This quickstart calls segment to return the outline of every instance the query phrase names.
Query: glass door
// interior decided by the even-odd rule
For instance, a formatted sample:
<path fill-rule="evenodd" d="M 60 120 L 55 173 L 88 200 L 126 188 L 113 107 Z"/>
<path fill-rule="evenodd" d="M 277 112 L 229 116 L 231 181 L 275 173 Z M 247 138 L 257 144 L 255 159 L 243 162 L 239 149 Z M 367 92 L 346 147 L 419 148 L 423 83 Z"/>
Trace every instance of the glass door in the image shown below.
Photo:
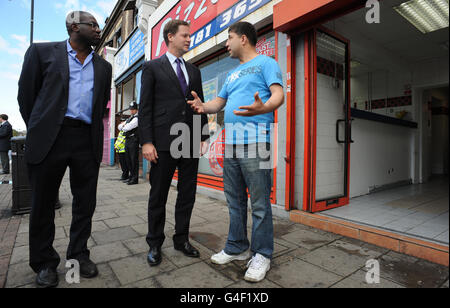
<path fill-rule="evenodd" d="M 312 103 L 312 145 L 311 186 L 313 192 L 310 204 L 310 212 L 318 212 L 349 204 L 349 179 L 351 132 L 350 108 L 349 99 L 350 95 L 349 52 L 349 41 L 320 27 L 315 31 L 312 56 L 314 66 L 313 70 Z"/>

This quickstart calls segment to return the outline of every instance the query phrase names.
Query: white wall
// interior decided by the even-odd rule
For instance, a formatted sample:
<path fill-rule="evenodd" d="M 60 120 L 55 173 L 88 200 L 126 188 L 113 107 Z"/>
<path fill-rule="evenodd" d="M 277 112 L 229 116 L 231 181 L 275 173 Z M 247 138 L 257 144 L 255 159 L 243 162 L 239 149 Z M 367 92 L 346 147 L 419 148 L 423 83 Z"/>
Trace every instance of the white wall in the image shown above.
<path fill-rule="evenodd" d="M 125 109 L 129 108 L 129 106 L 133 99 L 134 95 L 134 82 L 132 78 L 131 80 L 124 84 L 123 91 L 122 96 L 123 94 L 123 104 L 122 108 Z M 129 112 L 126 112 L 126 114 L 129 114 Z"/>
<path fill-rule="evenodd" d="M 305 109 L 304 92 L 305 84 L 303 76 L 305 75 L 304 68 L 304 42 L 303 37 L 296 37 L 296 49 L 295 47 L 296 55 L 296 69 L 295 73 L 297 77 L 295 80 L 296 82 L 296 96 L 297 94 L 295 110 L 296 114 L 295 133 L 295 176 L 294 205 L 296 209 L 303 209 L 304 181 L 304 145 L 305 139 L 304 135 L 305 119 Z"/>
<path fill-rule="evenodd" d="M 287 106 L 286 101 L 278 110 L 278 130 L 277 134 L 278 138 L 278 143 L 276 177 L 277 182 L 276 189 L 277 189 L 276 194 L 277 204 L 281 206 L 285 206 L 286 181 L 286 163 L 284 158 L 286 157 L 286 133 L 287 129 L 286 125 L 287 113 Z M 279 46 L 278 53 L 278 62 L 281 69 L 283 73 L 283 81 L 286 86 L 286 76 L 287 58 L 286 52 L 287 38 L 285 34 L 279 33 L 278 36 L 278 42 Z M 286 96 L 286 87 L 285 85 L 284 90 L 285 98 Z"/>
<path fill-rule="evenodd" d="M 411 154 L 414 134 L 416 133 L 416 129 L 392 125 L 360 119 L 354 119 L 352 129 L 352 138 L 355 142 L 351 145 L 350 166 L 350 197 L 360 196 L 369 193 L 369 189 L 412 179 L 411 178 Z"/>
<path fill-rule="evenodd" d="M 422 98 L 422 115 L 423 119 L 422 122 L 423 166 L 423 171 L 422 181 L 425 182 L 429 180 L 432 174 L 448 174 L 449 136 L 448 127 L 449 129 L 448 115 L 433 115 L 431 110 L 429 108 L 429 102 L 432 108 L 439 107 L 449 107 L 448 87 L 446 88 L 424 90 Z"/>
<path fill-rule="evenodd" d="M 114 81 L 112 78 L 111 87 L 111 94 L 110 125 L 109 129 L 110 131 L 110 139 L 114 139 L 115 137 L 115 130 L 116 122 L 115 124 L 116 105 L 116 89 L 114 85 Z M 114 55 L 117 50 L 117 49 L 109 47 L 105 47 L 104 53 L 105 57 L 105 59 L 112 65 L 113 71 L 113 75 L 111 76 L 114 76 Z"/>
<path fill-rule="evenodd" d="M 449 82 L 449 57 L 444 58 L 439 58 L 431 59 L 417 63 L 412 67 L 413 72 L 412 75 L 413 80 L 412 84 L 414 93 L 413 98 L 413 104 L 417 121 L 419 125 L 419 131 L 416 137 L 414 153 L 417 158 L 415 162 L 415 172 L 414 181 L 417 183 L 423 183 L 428 181 L 432 173 L 431 166 L 431 157 L 432 131 L 432 127 L 427 123 L 433 119 L 431 113 L 428 109 L 427 105 L 431 98 L 431 92 L 426 90 L 434 89 L 439 87 L 448 86 Z"/>
<path fill-rule="evenodd" d="M 449 128 L 448 115 L 432 115 L 432 150 L 431 148 L 432 155 L 432 163 L 431 168 L 432 174 L 436 174 L 440 175 L 444 174 L 448 174 L 449 148 L 449 134 L 448 132 Z"/>
<path fill-rule="evenodd" d="M 357 103 L 360 110 L 365 110 L 365 101 L 369 101 L 369 86 L 371 91 L 371 97 L 372 101 L 381 99 L 399 97 L 405 96 L 405 85 L 411 85 L 411 73 L 407 73 L 387 70 L 377 70 L 375 71 L 351 77 L 351 96 L 352 108 L 354 108 L 354 104 Z M 409 114 L 404 118 L 408 120 L 413 120 L 413 108 L 411 104 L 410 106 L 405 106 L 373 109 L 371 112 L 392 117 L 396 117 L 396 112 L 406 110 Z"/>

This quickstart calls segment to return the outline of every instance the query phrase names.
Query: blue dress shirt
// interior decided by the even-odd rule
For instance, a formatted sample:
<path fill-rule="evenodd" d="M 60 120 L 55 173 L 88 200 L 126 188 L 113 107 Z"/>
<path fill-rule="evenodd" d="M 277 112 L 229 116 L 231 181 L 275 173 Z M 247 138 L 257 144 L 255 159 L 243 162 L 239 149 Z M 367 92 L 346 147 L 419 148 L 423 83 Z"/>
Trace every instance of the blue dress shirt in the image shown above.
<path fill-rule="evenodd" d="M 93 59 L 94 51 L 91 52 L 85 60 L 83 65 L 76 57 L 77 53 L 71 46 L 68 39 L 67 44 L 69 71 L 69 84 L 68 105 L 68 109 L 65 116 L 73 119 L 80 120 L 89 124 L 93 123 L 92 122 L 93 96 L 94 86 L 94 68 L 92 60 Z"/>

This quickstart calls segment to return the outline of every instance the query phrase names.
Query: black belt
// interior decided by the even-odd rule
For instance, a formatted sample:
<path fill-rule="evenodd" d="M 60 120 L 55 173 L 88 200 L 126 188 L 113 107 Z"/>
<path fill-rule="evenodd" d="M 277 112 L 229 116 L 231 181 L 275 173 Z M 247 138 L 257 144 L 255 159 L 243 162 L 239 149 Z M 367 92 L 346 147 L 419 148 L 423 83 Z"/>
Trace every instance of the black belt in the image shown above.
<path fill-rule="evenodd" d="M 65 117 L 62 125 L 64 126 L 77 127 L 90 127 L 91 125 L 87 123 L 80 120 L 78 120 L 70 118 Z"/>

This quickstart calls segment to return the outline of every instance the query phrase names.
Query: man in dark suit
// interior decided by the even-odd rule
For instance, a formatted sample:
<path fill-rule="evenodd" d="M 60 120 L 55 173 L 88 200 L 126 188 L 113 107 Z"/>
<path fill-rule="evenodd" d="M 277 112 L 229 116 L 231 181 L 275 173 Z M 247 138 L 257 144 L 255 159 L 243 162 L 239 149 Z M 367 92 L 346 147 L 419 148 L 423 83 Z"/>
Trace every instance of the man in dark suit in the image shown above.
<path fill-rule="evenodd" d="M 13 136 L 13 132 L 11 124 L 8 121 L 8 116 L 4 114 L 0 114 L 0 161 L 2 165 L 2 174 L 10 174 L 10 168 L 8 152 L 11 150 L 11 141 L 10 141 Z"/>
<path fill-rule="evenodd" d="M 185 101 L 192 98 L 191 92 L 195 91 L 203 98 L 202 82 L 200 70 L 191 64 L 184 61 L 182 57 L 189 50 L 190 42 L 190 28 L 188 23 L 178 20 L 173 20 L 164 27 L 164 37 L 169 51 L 160 58 L 144 64 L 142 77 L 141 98 L 139 113 L 139 128 L 140 140 L 143 150 L 143 155 L 151 164 L 150 180 L 151 188 L 149 202 L 148 219 L 149 229 L 147 240 L 150 250 L 147 258 L 150 265 L 155 266 L 161 263 L 161 247 L 165 238 L 164 232 L 166 203 L 171 182 L 176 168 L 178 168 L 178 194 L 175 209 L 175 234 L 173 238 L 174 248 L 183 252 L 186 256 L 198 258 L 200 252 L 189 243 L 189 226 L 196 195 L 198 167 L 200 154 L 205 154 L 208 146 L 209 132 L 207 125 L 208 121 L 206 115 L 196 115 Z M 183 126 L 188 129 L 188 133 L 182 134 L 172 134 L 171 128 L 182 128 Z M 173 146 L 178 143 L 178 147 Z"/>
<path fill-rule="evenodd" d="M 101 31 L 95 18 L 87 12 L 72 12 L 67 17 L 66 24 L 70 39 L 62 42 L 32 44 L 26 53 L 19 85 L 18 99 L 22 116 L 27 126 L 27 133 L 25 157 L 27 163 L 32 191 L 32 207 L 29 232 L 30 256 L 30 265 L 37 274 L 37 285 L 43 287 L 53 287 L 58 284 L 57 267 L 61 259 L 53 247 L 55 231 L 54 219 L 55 215 L 54 208 L 60 184 L 67 168 L 70 167 L 70 181 L 73 197 L 70 241 L 67 253 L 67 260 L 76 259 L 80 265 L 80 276 L 86 278 L 95 277 L 98 273 L 96 265 L 91 261 L 87 243 L 91 233 L 92 219 L 96 205 L 96 196 L 98 177 L 103 147 L 103 118 L 110 95 L 112 66 L 95 53 L 91 47 L 99 44 Z"/>

